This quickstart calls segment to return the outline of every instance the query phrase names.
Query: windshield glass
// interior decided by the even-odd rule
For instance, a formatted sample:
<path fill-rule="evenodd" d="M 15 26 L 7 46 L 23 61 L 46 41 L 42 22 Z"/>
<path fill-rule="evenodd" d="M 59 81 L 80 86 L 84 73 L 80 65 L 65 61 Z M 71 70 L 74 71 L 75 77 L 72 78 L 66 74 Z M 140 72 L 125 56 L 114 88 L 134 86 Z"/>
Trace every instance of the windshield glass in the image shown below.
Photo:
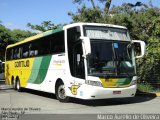
<path fill-rule="evenodd" d="M 111 35 L 112 37 L 112 38 L 108 36 L 111 36 L 107 33 L 101 32 L 100 28 L 99 26 L 98 30 L 94 30 L 94 32 L 95 33 L 91 32 L 92 30 L 88 30 L 88 26 L 85 32 L 86 36 L 90 37 L 91 41 L 91 55 L 88 56 L 87 60 L 88 70 L 88 74 L 89 76 L 108 77 L 130 77 L 135 75 L 135 69 L 134 62 L 132 58 L 134 56 L 133 54 L 133 50 L 131 46 L 131 42 L 129 38 L 128 39 L 127 30 L 126 32 L 122 30 L 122 31 L 118 29 L 118 30 L 115 29 L 116 32 L 114 32 L 115 36 L 117 33 L 117 38 Z M 95 31 L 99 31 L 99 33 L 96 33 Z M 113 37 L 116 40 L 112 40 Z M 90 32 L 86 32 L 89 31 L 91 31 Z M 120 31 L 119 33 L 117 32 Z"/>

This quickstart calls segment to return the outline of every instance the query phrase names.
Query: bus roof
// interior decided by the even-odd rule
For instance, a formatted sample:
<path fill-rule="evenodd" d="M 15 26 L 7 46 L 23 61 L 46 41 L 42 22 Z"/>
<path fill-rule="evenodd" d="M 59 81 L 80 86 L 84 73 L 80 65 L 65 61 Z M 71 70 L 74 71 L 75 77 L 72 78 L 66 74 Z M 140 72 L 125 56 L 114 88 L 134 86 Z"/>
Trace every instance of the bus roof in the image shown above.
<path fill-rule="evenodd" d="M 7 48 L 13 47 L 19 45 L 20 45 L 27 42 L 38 39 L 39 38 L 41 38 L 52 34 L 55 33 L 63 31 L 65 29 L 66 29 L 76 26 L 82 26 L 86 25 L 91 26 L 101 26 L 110 27 L 114 28 L 127 29 L 126 27 L 122 26 L 109 24 L 97 23 L 72 23 L 74 24 L 69 24 L 58 28 L 56 29 L 47 31 L 36 35 L 25 39 L 21 41 L 14 44 L 8 45 Z"/>
<path fill-rule="evenodd" d="M 65 28 L 63 29 L 67 29 L 75 26 L 86 26 L 84 25 L 89 26 L 100 26 L 109 27 L 123 29 L 128 29 L 126 27 L 117 25 L 110 24 L 98 23 L 80 23 L 82 22 L 78 23 L 69 24 L 63 27 Z"/>

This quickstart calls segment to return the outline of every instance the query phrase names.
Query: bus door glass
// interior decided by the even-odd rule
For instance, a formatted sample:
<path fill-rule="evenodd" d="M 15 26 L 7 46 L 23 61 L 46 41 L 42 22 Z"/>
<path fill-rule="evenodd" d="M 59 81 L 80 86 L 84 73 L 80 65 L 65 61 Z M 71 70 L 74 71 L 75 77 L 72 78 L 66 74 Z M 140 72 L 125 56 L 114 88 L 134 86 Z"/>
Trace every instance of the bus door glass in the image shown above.
<path fill-rule="evenodd" d="M 68 55 L 69 63 L 71 74 L 74 78 L 74 84 L 80 83 L 84 81 L 83 79 L 85 79 L 85 75 L 84 62 L 82 55 L 83 55 L 82 48 L 82 43 L 80 39 L 81 34 L 80 31 L 80 27 L 74 27 L 67 30 L 67 31 L 68 51 Z M 75 82 L 76 81 L 78 82 Z"/>

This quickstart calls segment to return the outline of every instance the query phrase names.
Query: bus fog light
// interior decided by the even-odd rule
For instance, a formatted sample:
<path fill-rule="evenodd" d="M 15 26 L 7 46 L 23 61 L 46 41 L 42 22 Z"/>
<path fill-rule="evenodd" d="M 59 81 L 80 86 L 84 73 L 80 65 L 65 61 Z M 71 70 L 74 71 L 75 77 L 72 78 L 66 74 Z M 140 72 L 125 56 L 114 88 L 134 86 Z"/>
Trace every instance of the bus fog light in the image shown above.
<path fill-rule="evenodd" d="M 102 87 L 102 83 L 100 81 L 96 81 L 86 80 L 86 84 L 89 85 Z"/>

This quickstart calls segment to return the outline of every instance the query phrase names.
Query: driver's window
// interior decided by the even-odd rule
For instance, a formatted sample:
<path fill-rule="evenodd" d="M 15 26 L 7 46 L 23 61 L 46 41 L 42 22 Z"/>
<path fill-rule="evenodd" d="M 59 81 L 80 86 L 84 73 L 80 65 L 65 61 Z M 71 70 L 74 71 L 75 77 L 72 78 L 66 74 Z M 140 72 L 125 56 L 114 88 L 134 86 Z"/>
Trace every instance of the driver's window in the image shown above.
<path fill-rule="evenodd" d="M 85 72 L 84 67 L 84 60 L 82 56 L 83 56 L 83 53 L 82 46 L 81 42 L 78 42 L 78 44 L 75 44 L 74 47 L 74 76 L 80 78 L 85 79 L 85 73 L 84 70 Z"/>

